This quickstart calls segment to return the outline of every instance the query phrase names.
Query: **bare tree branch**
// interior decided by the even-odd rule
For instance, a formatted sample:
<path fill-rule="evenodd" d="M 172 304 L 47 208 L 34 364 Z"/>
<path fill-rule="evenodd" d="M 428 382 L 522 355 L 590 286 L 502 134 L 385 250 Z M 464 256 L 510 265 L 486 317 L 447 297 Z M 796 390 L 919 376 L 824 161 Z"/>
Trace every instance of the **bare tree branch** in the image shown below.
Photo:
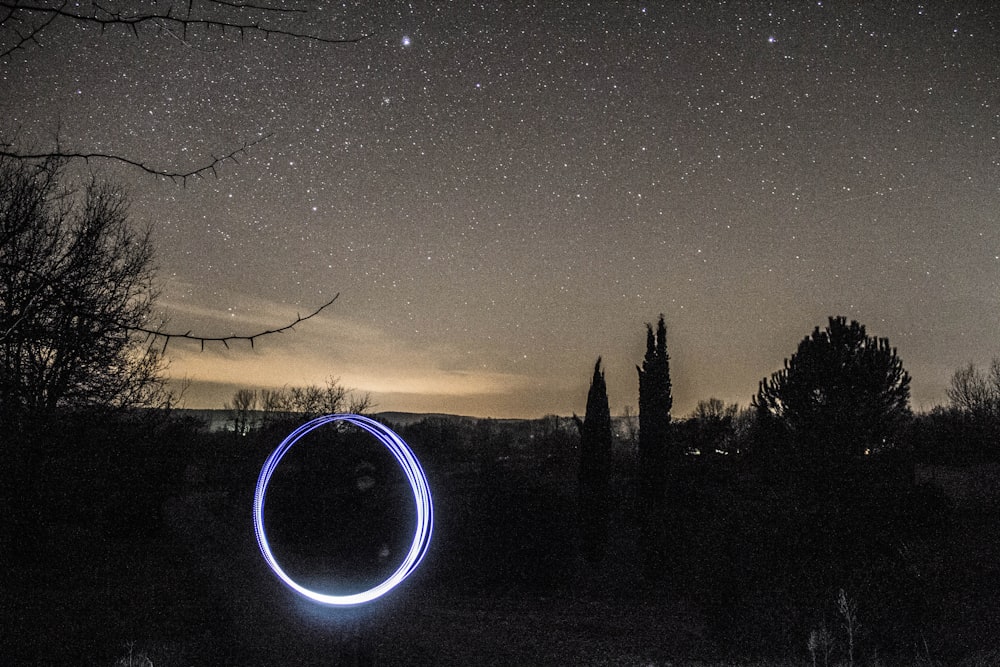
<path fill-rule="evenodd" d="M 270 5 L 259 5 L 251 3 L 236 2 L 224 0 L 204 0 L 211 4 L 239 9 L 250 9 L 276 13 L 307 14 L 308 10 L 297 8 L 289 8 Z M 189 0 L 189 12 L 190 10 L 190 5 L 193 4 L 193 0 Z"/>
<path fill-rule="evenodd" d="M 336 301 L 340 294 L 336 293 L 333 298 L 305 316 L 298 315 L 294 321 L 284 326 L 259 332 L 251 335 L 233 335 L 222 337 L 209 337 L 194 335 L 189 331 L 185 333 L 170 333 L 159 330 L 140 327 L 130 327 L 131 330 L 147 334 L 150 340 L 163 339 L 164 343 L 161 353 L 165 352 L 170 340 L 189 340 L 199 342 L 203 351 L 207 343 L 222 343 L 228 350 L 230 342 L 247 341 L 253 349 L 256 339 L 273 334 L 279 334 L 290 330 L 300 323 L 313 318 Z"/>
<path fill-rule="evenodd" d="M 359 42 L 370 37 L 370 33 L 355 37 L 335 38 L 269 25 L 259 21 L 248 21 L 235 18 L 213 18 L 199 17 L 194 14 L 193 2 L 188 2 L 186 13 L 174 14 L 171 7 L 166 10 L 141 13 L 126 13 L 121 10 L 105 7 L 95 2 L 91 6 L 96 10 L 92 13 L 83 13 L 74 9 L 67 9 L 68 3 L 50 6 L 21 2 L 17 0 L 1 0 L 0 7 L 8 12 L 0 22 L 0 27 L 8 27 L 17 37 L 14 44 L 0 53 L 0 57 L 8 57 L 31 42 L 40 46 L 39 35 L 57 19 L 99 26 L 102 32 L 109 27 L 118 26 L 125 27 L 138 37 L 138 28 L 147 23 L 172 25 L 179 28 L 185 39 L 189 28 L 220 29 L 223 33 L 236 30 L 242 40 L 249 33 L 257 33 L 265 37 L 278 36 L 327 44 L 349 44 Z M 305 13 L 305 10 L 291 9 L 221 0 L 209 0 L 209 4 L 239 10 L 252 10 L 267 13 L 284 14 Z M 37 16 L 43 20 L 37 24 L 30 24 L 27 16 Z M 23 34 L 14 24 L 24 22 L 27 31 Z"/>
<path fill-rule="evenodd" d="M 164 9 L 130 12 L 119 7 L 108 7 L 97 2 L 72 4 L 67 0 L 47 4 L 42 0 L 27 2 L 20 0 L 0 0 L 0 57 L 10 57 L 17 50 L 26 48 L 31 44 L 41 47 L 40 34 L 58 19 L 83 25 L 97 25 L 102 33 L 109 27 L 122 26 L 138 37 L 140 26 L 152 24 L 187 44 L 188 28 L 217 29 L 223 33 L 237 31 L 242 41 L 250 32 L 263 35 L 265 39 L 274 36 L 327 44 L 353 44 L 369 38 L 373 33 L 344 38 L 327 37 L 269 23 L 269 19 L 310 14 L 307 9 L 276 6 L 267 3 L 233 0 L 201 0 L 201 7 L 195 8 L 195 0 L 178 1 L 177 5 L 169 5 Z M 184 185 L 190 177 L 218 176 L 217 167 L 228 161 L 239 163 L 238 156 L 270 136 L 269 134 L 252 141 L 245 141 L 242 146 L 221 157 L 213 155 L 209 163 L 187 171 L 157 167 L 138 160 L 111 153 L 64 151 L 57 145 L 54 151 L 33 153 L 16 151 L 10 143 L 0 143 L 0 156 L 29 161 L 47 159 L 110 160 L 129 165 L 154 176 L 179 181 Z M 248 11 L 263 14 L 264 20 L 242 18 L 238 15 Z M 218 9 L 215 15 L 204 15 L 205 7 Z"/>
<path fill-rule="evenodd" d="M 33 42 L 37 46 L 42 46 L 36 37 L 49 26 L 60 14 L 52 12 L 41 24 L 28 26 L 27 32 L 23 33 L 11 25 L 10 29 L 17 37 L 14 44 L 0 54 L 0 58 L 5 57 L 9 57 L 13 53 L 20 49 L 27 48 L 26 45 Z M 0 4 L 0 6 L 7 10 L 6 14 L 0 21 L 0 26 L 8 26 L 8 23 L 16 19 L 15 13 L 20 9 L 14 5 L 18 3 L 5 3 Z M 65 1 L 60 9 L 66 5 Z"/>
<path fill-rule="evenodd" d="M 114 328 L 146 334 L 148 341 L 163 339 L 164 343 L 160 353 L 165 353 L 168 343 L 174 339 L 189 340 L 199 342 L 203 351 L 206 343 L 221 342 L 228 350 L 230 342 L 248 341 L 252 349 L 258 338 L 291 330 L 299 324 L 314 317 L 334 303 L 340 296 L 339 291 L 328 301 L 305 316 L 298 315 L 294 321 L 281 327 L 267 330 L 248 335 L 233 335 L 222 337 L 209 337 L 193 334 L 190 330 L 184 333 L 175 333 L 96 318 Z M 31 275 L 37 280 L 38 284 L 20 312 L 4 314 L 15 316 L 14 321 L 4 321 L 0 318 L 0 342 L 15 334 L 18 327 L 23 321 L 34 315 L 31 307 L 35 297 L 47 289 L 58 289 L 59 276 L 55 276 L 50 273 L 42 273 L 31 268 L 0 261 L 0 268 L 13 274 L 19 273 Z M 76 310 L 69 304 L 64 304 L 68 312 L 81 317 L 94 319 L 94 313 Z"/>
<path fill-rule="evenodd" d="M 273 136 L 269 133 L 255 140 L 243 143 L 241 147 L 224 156 L 218 157 L 213 155 L 210 163 L 186 172 L 172 171 L 161 168 L 153 167 L 142 162 L 110 153 L 87 153 L 63 151 L 57 146 L 55 151 L 36 153 L 21 153 L 11 150 L 10 143 L 0 143 L 0 156 L 24 161 L 53 159 L 66 160 L 79 159 L 88 163 L 95 159 L 115 161 L 135 167 L 152 175 L 163 178 L 169 179 L 174 182 L 180 181 L 182 186 L 186 186 L 187 179 L 195 177 L 204 178 L 208 173 L 217 178 L 218 174 L 217 168 L 225 162 L 231 162 L 239 164 L 239 156 L 246 153 L 250 148 Z"/>

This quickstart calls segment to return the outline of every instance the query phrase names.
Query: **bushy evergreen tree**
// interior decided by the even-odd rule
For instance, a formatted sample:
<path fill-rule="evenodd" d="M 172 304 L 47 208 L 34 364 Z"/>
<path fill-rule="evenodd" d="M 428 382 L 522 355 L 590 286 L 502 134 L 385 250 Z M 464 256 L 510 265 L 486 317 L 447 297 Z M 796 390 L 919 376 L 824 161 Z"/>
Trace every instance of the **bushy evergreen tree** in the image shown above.
<path fill-rule="evenodd" d="M 588 395 L 585 419 L 580 425 L 580 460 L 578 490 L 579 494 L 580 530 L 583 554 L 587 561 L 592 563 L 600 561 L 603 557 L 607 540 L 609 507 L 610 503 L 609 491 L 612 438 L 611 419 L 605 377 L 598 357 Z"/>
<path fill-rule="evenodd" d="M 795 452 L 817 458 L 841 461 L 892 446 L 910 416 L 909 399 L 910 375 L 904 370 L 895 348 L 890 347 L 888 339 L 868 336 L 863 325 L 842 317 L 831 317 L 825 331 L 817 328 L 799 344 L 797 352 L 785 361 L 784 368 L 761 382 L 752 404 L 775 419 L 786 429 Z"/>
<path fill-rule="evenodd" d="M 637 367 L 639 379 L 639 443 L 637 480 L 638 484 L 637 495 L 640 524 L 641 547 L 647 576 L 655 577 L 663 562 L 664 540 L 662 534 L 665 517 L 664 510 L 669 461 L 672 457 L 670 431 L 672 401 L 669 360 L 666 348 L 666 329 L 663 314 L 659 318 L 655 334 L 651 325 L 647 324 L 647 349 L 642 365 Z"/>

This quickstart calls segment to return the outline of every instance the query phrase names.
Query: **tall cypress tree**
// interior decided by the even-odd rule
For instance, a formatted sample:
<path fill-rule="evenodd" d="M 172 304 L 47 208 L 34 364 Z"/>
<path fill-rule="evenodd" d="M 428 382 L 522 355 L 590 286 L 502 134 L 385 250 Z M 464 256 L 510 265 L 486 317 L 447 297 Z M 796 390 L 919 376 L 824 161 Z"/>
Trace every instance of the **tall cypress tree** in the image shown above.
<path fill-rule="evenodd" d="M 672 404 L 669 358 L 666 348 L 666 329 L 663 314 L 659 318 L 655 334 L 651 325 L 647 324 L 647 349 L 642 365 L 637 367 L 639 378 L 639 443 L 637 481 L 637 495 L 641 546 L 647 578 L 655 578 L 664 562 L 665 537 L 663 533 L 665 517 L 664 509 L 670 449 L 670 412 Z"/>
<path fill-rule="evenodd" d="M 581 544 L 584 557 L 588 562 L 595 563 L 603 558 L 607 540 L 610 503 L 609 494 L 612 436 L 611 419 L 604 372 L 601 368 L 600 356 L 595 364 L 594 373 L 588 394 L 585 418 L 580 427 L 581 436 L 578 493 Z"/>

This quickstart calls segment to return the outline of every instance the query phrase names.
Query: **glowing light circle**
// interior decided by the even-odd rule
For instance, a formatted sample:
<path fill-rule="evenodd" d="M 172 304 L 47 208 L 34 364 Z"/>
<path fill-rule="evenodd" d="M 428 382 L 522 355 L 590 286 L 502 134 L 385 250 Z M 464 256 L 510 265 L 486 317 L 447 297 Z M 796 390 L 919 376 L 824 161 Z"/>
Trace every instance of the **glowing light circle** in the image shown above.
<path fill-rule="evenodd" d="M 286 437 L 265 462 L 258 479 L 253 504 L 254 526 L 258 545 L 265 560 L 273 572 L 291 589 L 314 602 L 332 606 L 355 606 L 370 602 L 387 593 L 410 575 L 420 563 L 428 548 L 433 527 L 433 507 L 428 483 L 423 470 L 409 446 L 394 432 L 382 424 L 366 417 L 352 414 L 334 414 L 316 418 L 299 427 Z M 294 581 L 280 566 L 271 552 L 264 525 L 263 515 L 267 488 L 274 471 L 285 454 L 304 436 L 320 426 L 340 421 L 358 426 L 373 436 L 392 453 L 407 477 L 416 501 L 416 526 L 411 547 L 399 567 L 382 583 L 366 591 L 345 595 L 325 594 L 308 589 Z"/>

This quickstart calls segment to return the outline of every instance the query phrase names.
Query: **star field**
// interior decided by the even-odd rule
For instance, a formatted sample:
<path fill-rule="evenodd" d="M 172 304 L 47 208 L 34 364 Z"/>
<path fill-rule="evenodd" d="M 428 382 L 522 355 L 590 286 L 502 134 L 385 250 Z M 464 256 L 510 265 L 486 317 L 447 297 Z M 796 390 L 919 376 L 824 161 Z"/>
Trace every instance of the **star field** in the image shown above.
<path fill-rule="evenodd" d="M 644 323 L 666 314 L 677 416 L 711 395 L 743 404 L 807 333 L 836 313 L 861 321 L 873 335 L 889 337 L 912 376 L 915 409 L 939 405 L 953 370 L 1000 354 L 1000 229 L 994 217 L 1000 203 L 1000 49 L 996 11 L 975 3 L 641 3 L 625 2 L 355 3 L 280 19 L 296 30 L 336 37 L 371 36 L 355 44 L 333 45 L 288 38 L 192 31 L 186 39 L 161 27 L 130 33 L 55 22 L 40 41 L 0 62 L 0 117 L 22 145 L 65 147 L 112 152 L 182 169 L 266 136 L 217 175 L 180 186 L 115 164 L 90 165 L 129 187 L 136 222 L 152 225 L 163 287 L 160 306 L 172 329 L 218 334 L 250 332 L 288 321 L 340 293 L 334 307 L 288 334 L 263 340 L 254 351 L 171 347 L 171 376 L 189 379 L 188 406 L 221 407 L 236 387 L 320 383 L 330 375 L 373 396 L 378 409 L 449 412 L 500 417 L 582 412 L 594 358 L 603 354 L 613 412 L 638 402 L 635 369 L 645 344 Z"/>

